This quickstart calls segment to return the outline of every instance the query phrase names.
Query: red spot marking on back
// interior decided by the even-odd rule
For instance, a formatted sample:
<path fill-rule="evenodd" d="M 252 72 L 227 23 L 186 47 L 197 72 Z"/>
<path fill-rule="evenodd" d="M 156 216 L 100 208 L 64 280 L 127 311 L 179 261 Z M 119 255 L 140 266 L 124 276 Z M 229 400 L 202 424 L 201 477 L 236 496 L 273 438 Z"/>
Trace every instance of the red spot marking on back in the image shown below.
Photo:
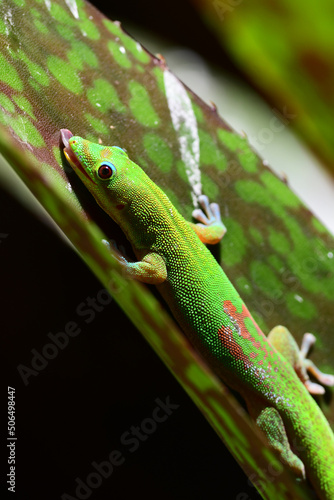
<path fill-rule="evenodd" d="M 237 343 L 233 337 L 233 332 L 229 327 L 223 326 L 218 330 L 218 338 L 221 340 L 223 347 L 227 349 L 235 359 L 244 361 L 245 370 L 250 364 L 248 357 L 243 353 L 241 346 Z"/>
<path fill-rule="evenodd" d="M 262 351 L 264 357 L 256 363 L 262 366 L 269 355 L 268 351 L 264 345 L 252 335 L 245 324 L 245 319 L 248 318 L 252 321 L 259 335 L 265 343 L 268 343 L 267 339 L 252 317 L 246 306 L 243 304 L 241 313 L 239 313 L 234 305 L 231 301 L 228 300 L 223 303 L 224 310 L 231 319 L 235 328 L 242 339 L 249 341 L 256 350 L 246 354 L 243 350 L 242 346 L 238 343 L 234 336 L 231 328 L 224 326 L 219 329 L 218 336 L 225 349 L 229 350 L 234 358 L 243 362 L 246 370 L 251 365 L 255 366 L 252 360 L 257 358 Z M 272 370 L 272 365 L 269 361 L 267 369 Z M 272 349 L 270 345 L 270 350 L 272 353 Z"/>
<path fill-rule="evenodd" d="M 252 317 L 248 309 L 243 303 L 242 308 L 242 312 L 240 313 L 237 312 L 236 308 L 232 302 L 226 299 L 223 306 L 225 311 L 238 327 L 240 336 L 245 339 L 251 341 L 253 345 L 257 350 L 261 348 L 261 342 L 256 340 L 251 334 L 245 324 L 245 319 L 248 318 L 251 320 L 257 331 L 260 337 L 266 342 L 268 340 Z M 268 354 L 266 350 L 267 356 Z"/>

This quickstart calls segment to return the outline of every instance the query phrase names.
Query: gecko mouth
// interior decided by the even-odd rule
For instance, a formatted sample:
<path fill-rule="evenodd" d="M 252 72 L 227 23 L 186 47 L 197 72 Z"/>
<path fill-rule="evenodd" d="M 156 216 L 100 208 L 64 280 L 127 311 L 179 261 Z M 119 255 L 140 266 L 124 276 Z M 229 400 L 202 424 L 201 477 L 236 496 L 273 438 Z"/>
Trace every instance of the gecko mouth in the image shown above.
<path fill-rule="evenodd" d="M 73 169 L 77 169 L 88 179 L 93 183 L 96 184 L 91 178 L 83 167 L 70 146 L 69 141 L 73 135 L 68 129 L 62 129 L 60 130 L 61 134 L 61 139 L 64 146 L 63 151 L 66 158 L 69 163 Z"/>
<path fill-rule="evenodd" d="M 72 167 L 75 167 L 81 170 L 80 166 L 81 167 L 80 163 L 76 157 L 69 144 L 69 139 L 74 136 L 73 135 L 68 129 L 61 129 L 61 139 L 64 146 L 63 151 L 66 158 Z"/>

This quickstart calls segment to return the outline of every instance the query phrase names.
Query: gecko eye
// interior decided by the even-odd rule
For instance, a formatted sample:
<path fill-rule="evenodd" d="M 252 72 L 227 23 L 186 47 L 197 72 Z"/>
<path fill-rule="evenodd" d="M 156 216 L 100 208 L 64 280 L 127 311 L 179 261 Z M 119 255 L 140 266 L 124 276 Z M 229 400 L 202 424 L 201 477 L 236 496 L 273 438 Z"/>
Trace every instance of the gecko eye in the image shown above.
<path fill-rule="evenodd" d="M 99 175 L 100 179 L 105 180 L 109 179 L 113 176 L 116 171 L 116 170 L 115 166 L 111 163 L 107 162 L 103 162 L 105 163 L 101 164 L 98 170 L 98 177 Z"/>

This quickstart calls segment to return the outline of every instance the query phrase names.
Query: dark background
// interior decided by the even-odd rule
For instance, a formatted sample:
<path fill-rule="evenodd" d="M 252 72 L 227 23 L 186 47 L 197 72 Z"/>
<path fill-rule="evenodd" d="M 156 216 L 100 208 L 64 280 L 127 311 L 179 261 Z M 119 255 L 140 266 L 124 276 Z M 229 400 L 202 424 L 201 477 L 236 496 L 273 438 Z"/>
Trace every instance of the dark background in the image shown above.
<path fill-rule="evenodd" d="M 162 499 L 180 498 L 185 499 L 221 498 L 242 500 L 260 498 L 207 422 L 149 346 L 114 302 L 105 306 L 89 324 L 76 312 L 79 304 L 97 296 L 102 287 L 74 251 L 61 240 L 58 235 L 6 192 L 0 189 L 0 233 L 9 235 L 0 239 L 1 285 L 1 331 L 3 342 L 4 371 L 1 398 L 4 415 L 7 407 L 7 386 L 15 387 L 16 415 L 16 494 L 8 494 L 6 484 L 2 481 L 4 494 L 20 500 L 59 499 L 65 493 L 75 498 L 76 477 L 84 481 L 93 470 L 92 462 L 104 462 L 114 449 L 121 451 L 125 461 L 87 497 L 96 500 L 109 498 L 126 499 L 138 495 Z M 112 19 L 120 20 L 126 30 L 128 24 L 136 24 L 167 38 L 173 43 L 194 49 L 209 61 L 222 63 L 226 70 L 235 72 L 233 65 L 187 1 L 173 0 L 163 5 L 151 1 L 129 2 L 113 2 L 107 9 L 104 2 L 95 2 L 96 6 Z M 36 375 L 31 375 L 26 386 L 16 369 L 19 364 L 31 367 L 31 348 L 41 352 L 46 343 L 50 343 L 47 334 L 62 332 L 69 321 L 76 321 L 82 331 Z M 152 415 L 158 397 L 163 401 L 168 397 L 178 407 L 133 453 L 119 441 L 123 433 Z M 8 464 L 3 461 L 2 476 L 8 471 Z M 6 437 L 6 419 L 0 435 Z M 2 450 L 6 450 L 6 441 L 2 438 Z"/>

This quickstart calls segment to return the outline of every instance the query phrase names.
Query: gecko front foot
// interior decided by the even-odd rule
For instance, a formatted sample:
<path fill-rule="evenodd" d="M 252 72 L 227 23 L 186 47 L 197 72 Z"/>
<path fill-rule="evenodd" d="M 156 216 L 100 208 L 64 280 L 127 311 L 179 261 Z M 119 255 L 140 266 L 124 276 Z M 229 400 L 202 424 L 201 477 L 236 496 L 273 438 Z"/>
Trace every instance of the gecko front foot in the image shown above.
<path fill-rule="evenodd" d="M 167 277 L 167 271 L 165 261 L 160 255 L 154 252 L 148 252 L 140 261 L 132 262 L 127 259 L 126 253 L 124 247 L 119 248 L 114 240 L 106 241 L 108 240 L 102 240 L 104 244 L 108 247 L 115 259 L 117 260 L 121 267 L 122 276 L 127 279 L 135 278 L 137 280 L 145 283 L 157 285 L 165 281 Z"/>
<path fill-rule="evenodd" d="M 221 219 L 220 209 L 218 203 L 209 203 L 209 198 L 205 195 L 200 195 L 198 199 L 200 205 L 202 209 L 198 208 L 194 209 L 192 214 L 194 218 L 204 225 L 207 226 L 214 224 L 222 225 L 226 229 Z"/>
<path fill-rule="evenodd" d="M 103 238 L 102 242 L 108 249 L 113 256 L 121 266 L 122 274 L 125 278 L 129 278 L 128 268 L 129 262 L 126 256 L 125 257 L 126 253 L 124 246 L 118 246 L 115 240 L 111 239 L 109 241 Z"/>
<path fill-rule="evenodd" d="M 219 204 L 215 203 L 209 203 L 209 198 L 205 195 L 201 195 L 198 199 L 201 208 L 196 208 L 191 215 L 199 222 L 191 225 L 203 243 L 214 244 L 220 241 L 226 232 L 226 228 L 221 219 Z"/>

